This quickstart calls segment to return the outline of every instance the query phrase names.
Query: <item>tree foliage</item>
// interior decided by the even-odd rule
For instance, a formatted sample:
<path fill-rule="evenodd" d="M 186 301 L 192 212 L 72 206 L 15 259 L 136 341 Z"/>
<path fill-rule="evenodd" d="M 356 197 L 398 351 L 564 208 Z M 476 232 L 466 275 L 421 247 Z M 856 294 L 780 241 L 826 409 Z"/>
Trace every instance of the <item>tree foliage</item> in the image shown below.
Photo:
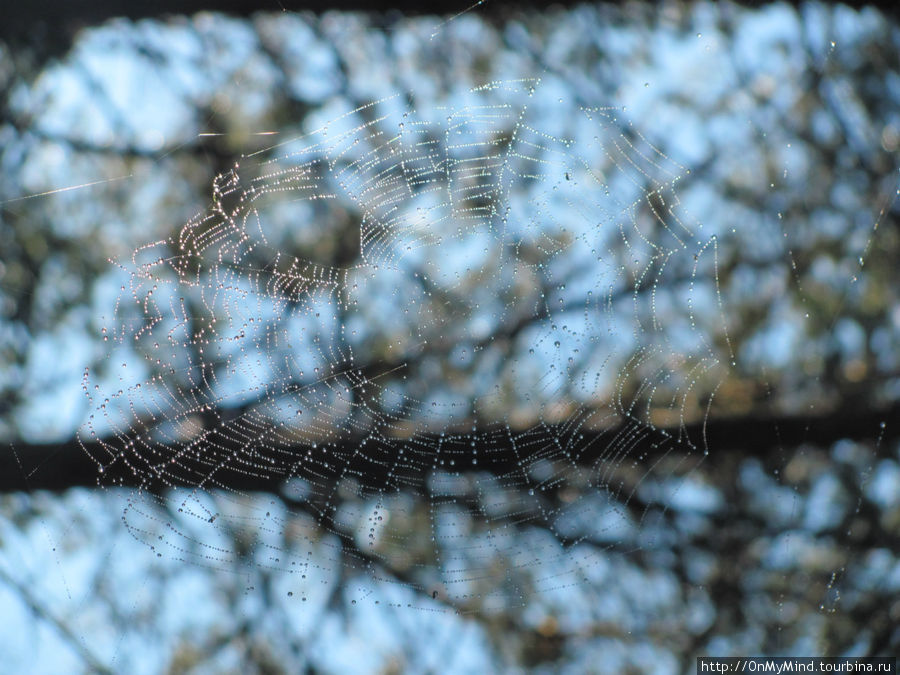
<path fill-rule="evenodd" d="M 465 670 L 513 666 L 607 672 L 691 672 L 697 654 L 888 654 L 900 644 L 900 604 L 884 601 L 898 587 L 897 298 L 900 28 L 876 10 L 814 5 L 747 10 L 698 4 L 683 9 L 597 6 L 481 17 L 474 11 L 442 23 L 427 17 L 260 14 L 242 20 L 210 14 L 138 22 L 116 21 L 83 32 L 58 63 L 20 45 L 3 48 L 0 310 L 0 430 L 11 444 L 4 465 L 3 548 L 10 558 L 38 547 L 26 566 L 0 565 L 10 604 L 34 612 L 86 668 L 169 670 Z M 369 634 L 372 660 L 341 662 L 331 648 Z M 88 596 L 92 623 L 119 637 L 94 641 L 76 616 Z M 33 578 L 43 573 L 65 580 L 67 600 Z M 40 549 L 41 530 L 62 552 Z M 417 640 L 422 629 L 435 637 L 429 650 Z M 42 572 L 53 558 L 65 573 Z"/>

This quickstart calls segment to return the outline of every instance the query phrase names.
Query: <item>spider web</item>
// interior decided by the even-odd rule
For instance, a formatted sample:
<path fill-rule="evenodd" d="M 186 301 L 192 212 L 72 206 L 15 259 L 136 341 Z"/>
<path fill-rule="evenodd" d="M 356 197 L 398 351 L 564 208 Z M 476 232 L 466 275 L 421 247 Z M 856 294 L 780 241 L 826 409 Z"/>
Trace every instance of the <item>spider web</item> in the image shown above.
<path fill-rule="evenodd" d="M 703 420 L 732 358 L 716 275 L 717 242 L 681 211 L 676 191 L 691 172 L 658 150 L 612 108 L 588 107 L 538 80 L 494 81 L 464 93 L 445 105 L 417 105 L 414 91 L 341 112 L 315 131 L 247 156 L 215 179 L 209 208 L 182 227 L 176 236 L 141 247 L 122 269 L 125 277 L 113 322 L 103 330 L 120 387 L 111 392 L 88 388 L 96 410 L 80 436 L 106 485 L 132 487 L 123 522 L 159 556 L 229 569 L 249 562 L 291 575 L 292 593 L 305 598 L 325 572 L 358 573 L 400 581 L 424 595 L 462 605 L 475 596 L 485 602 L 520 602 L 527 588 L 582 584 L 604 549 L 640 546 L 635 534 L 654 499 L 641 491 L 643 478 L 677 446 L 679 459 L 666 472 L 681 477 L 709 450 L 687 427 Z"/>

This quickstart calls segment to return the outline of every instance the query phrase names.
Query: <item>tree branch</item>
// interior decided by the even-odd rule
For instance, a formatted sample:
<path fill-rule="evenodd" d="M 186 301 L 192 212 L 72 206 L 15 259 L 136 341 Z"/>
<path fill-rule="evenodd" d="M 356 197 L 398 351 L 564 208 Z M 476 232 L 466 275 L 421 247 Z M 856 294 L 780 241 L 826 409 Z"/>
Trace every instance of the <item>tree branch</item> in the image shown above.
<path fill-rule="evenodd" d="M 708 420 L 665 429 L 627 420 L 612 428 L 597 429 L 569 424 L 481 434 L 477 465 L 470 466 L 471 450 L 469 437 L 431 434 L 409 439 L 351 437 L 312 446 L 274 444 L 270 438 L 229 432 L 228 425 L 208 434 L 203 442 L 169 462 L 183 447 L 168 448 L 136 438 L 119 438 L 84 444 L 75 439 L 59 444 L 18 444 L 0 457 L 0 493 L 41 490 L 62 491 L 75 487 L 121 486 L 157 490 L 175 486 L 202 486 L 208 489 L 275 492 L 284 480 L 295 477 L 307 480 L 315 492 L 333 495 L 337 483 L 345 479 L 353 480 L 366 490 L 423 489 L 427 477 L 439 469 L 437 453 L 426 450 L 441 446 L 441 459 L 456 459 L 453 472 L 488 472 L 497 477 L 514 476 L 521 480 L 520 460 L 559 455 L 557 441 L 569 450 L 569 459 L 575 466 L 592 467 L 622 458 L 616 451 L 642 455 L 644 463 L 669 453 L 699 454 L 708 449 L 708 461 L 737 454 L 767 458 L 775 451 L 806 443 L 825 447 L 841 439 L 879 441 L 881 452 L 900 435 L 900 425 L 889 422 L 900 418 L 900 402 L 878 410 L 856 410 L 849 407 L 814 416 L 752 416 Z M 114 457 L 102 475 L 94 458 Z"/>
<path fill-rule="evenodd" d="M 67 624 L 53 614 L 31 591 L 27 584 L 21 582 L 10 575 L 0 565 L 0 581 L 14 590 L 22 601 L 39 617 L 53 626 L 66 642 L 81 658 L 91 672 L 111 675 L 112 671 L 97 658 Z"/>

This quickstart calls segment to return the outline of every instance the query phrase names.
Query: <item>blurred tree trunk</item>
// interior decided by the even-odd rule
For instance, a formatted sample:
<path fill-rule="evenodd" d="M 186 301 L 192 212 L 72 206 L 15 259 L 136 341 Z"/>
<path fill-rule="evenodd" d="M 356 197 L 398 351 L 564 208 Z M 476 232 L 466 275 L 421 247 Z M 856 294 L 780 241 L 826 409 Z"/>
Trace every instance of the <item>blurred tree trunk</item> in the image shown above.
<path fill-rule="evenodd" d="M 700 454 L 709 449 L 709 461 L 715 462 L 717 456 L 736 454 L 742 457 L 756 457 L 767 464 L 787 448 L 810 444 L 826 447 L 841 439 L 860 440 L 879 439 L 878 450 L 889 447 L 888 441 L 900 437 L 900 425 L 891 422 L 900 419 L 900 403 L 886 409 L 858 410 L 847 407 L 837 413 L 814 416 L 774 416 L 766 418 L 751 416 L 708 420 L 671 429 L 655 428 L 641 429 L 640 454 L 650 457 L 676 452 Z M 99 467 L 91 458 L 106 456 L 128 446 L 131 439 L 105 439 L 106 447 L 101 443 L 83 444 L 75 440 L 60 444 L 32 445 L 18 444 L 0 456 L 0 493 L 40 490 L 62 491 L 75 487 L 97 487 L 100 478 Z M 580 465 L 589 466 L 601 460 L 610 443 L 623 434 L 635 432 L 635 422 L 629 422 L 616 429 L 594 431 L 595 437 L 582 428 L 579 432 L 584 436 L 574 445 L 585 449 L 573 459 Z M 156 485 L 141 484 L 127 469 L 128 462 L 113 462 L 101 484 L 161 489 L 175 485 L 194 486 L 197 479 L 188 466 L 182 481 L 176 474 L 168 474 Z M 257 476 L 225 468 L 219 473 L 209 487 L 225 486 L 240 491 L 272 491 L 278 488 L 277 481 L 267 475 Z M 477 465 L 477 471 L 487 471 L 499 477 L 515 470 L 516 455 L 510 446 L 508 453 L 492 439 L 491 452 L 482 455 L 491 459 Z M 397 478 L 398 470 L 386 464 L 367 463 L 363 468 L 368 483 L 375 487 L 387 485 Z M 352 457 L 360 439 L 351 438 L 335 446 L 333 451 L 336 456 Z M 409 466 L 403 476 L 403 484 L 409 486 L 413 480 L 425 481 L 429 475 L 418 466 Z M 217 437 L 216 446 L 224 451 L 244 452 L 245 448 L 227 446 L 235 441 L 226 437 Z M 332 462 L 332 479 L 338 480 L 346 466 Z M 323 480 L 322 467 L 317 466 L 317 480 Z M 307 448 L 298 446 L 297 455 L 304 453 Z M 395 478 L 386 475 L 390 469 Z"/>

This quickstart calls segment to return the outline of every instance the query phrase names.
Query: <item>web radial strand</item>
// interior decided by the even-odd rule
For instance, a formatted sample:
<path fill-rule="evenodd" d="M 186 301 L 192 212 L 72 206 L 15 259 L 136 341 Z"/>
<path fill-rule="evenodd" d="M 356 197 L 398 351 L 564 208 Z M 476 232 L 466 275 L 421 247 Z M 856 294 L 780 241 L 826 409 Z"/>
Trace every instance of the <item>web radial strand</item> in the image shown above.
<path fill-rule="evenodd" d="M 713 241 L 699 237 L 678 203 L 678 186 L 690 172 L 661 153 L 612 109 L 586 107 L 544 92 L 540 81 L 493 82 L 470 91 L 454 106 L 411 107 L 412 95 L 378 100 L 348 112 L 312 133 L 242 159 L 214 181 L 211 209 L 188 222 L 172 238 L 142 247 L 132 256 L 109 343 L 111 362 L 119 364 L 119 389 L 101 402 L 81 436 L 107 484 L 134 487 L 125 516 L 126 525 L 159 555 L 218 567 L 253 562 L 291 574 L 315 564 L 327 569 L 401 569 L 403 582 L 451 600 L 496 594 L 506 603 L 524 583 L 580 583 L 582 572 L 549 564 L 571 545 L 630 546 L 647 506 L 635 501 L 643 474 L 675 445 L 691 450 L 697 441 L 667 432 L 702 415 L 729 359 L 720 353 L 726 329 L 716 291 Z M 523 560 L 510 534 L 542 527 Z M 257 542 L 243 548 L 227 543 L 228 536 Z M 720 308 L 711 318 L 700 305 Z"/>

